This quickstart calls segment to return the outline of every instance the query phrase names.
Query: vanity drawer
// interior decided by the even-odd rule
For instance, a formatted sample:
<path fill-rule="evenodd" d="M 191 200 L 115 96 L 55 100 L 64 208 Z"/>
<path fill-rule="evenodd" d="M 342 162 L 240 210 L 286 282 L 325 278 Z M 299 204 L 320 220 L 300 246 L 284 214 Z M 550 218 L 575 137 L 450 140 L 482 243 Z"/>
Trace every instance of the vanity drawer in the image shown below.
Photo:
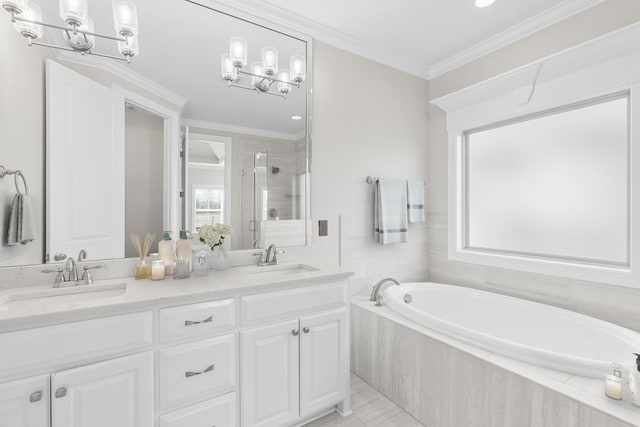
<path fill-rule="evenodd" d="M 220 427 L 231 427 L 236 426 L 236 393 L 229 393 L 222 396 L 193 405 L 161 416 L 160 419 L 160 427 L 209 427 L 213 426 Z"/>
<path fill-rule="evenodd" d="M 213 395 L 233 390 L 236 384 L 236 333 L 219 337 L 170 347 L 159 350 L 158 360 L 159 368 L 159 381 L 160 403 L 161 407 L 166 408 L 196 397 L 208 395 Z"/>
<path fill-rule="evenodd" d="M 345 304 L 347 299 L 345 282 L 335 282 L 316 286 L 312 286 L 241 297 L 241 308 L 242 324 L 249 324 L 261 321 L 280 319 L 299 315 L 310 311 L 324 309 L 339 306 Z"/>
<path fill-rule="evenodd" d="M 159 309 L 159 338 L 161 342 L 165 342 L 177 339 L 207 336 L 217 333 L 229 330 L 235 327 L 236 322 L 235 299 L 219 300 Z"/>
<path fill-rule="evenodd" d="M 65 364 L 147 348 L 153 344 L 153 317 L 151 312 L 136 313 L 68 323 L 0 334 L 0 370 L 0 375 L 44 368 L 54 367 Z"/>

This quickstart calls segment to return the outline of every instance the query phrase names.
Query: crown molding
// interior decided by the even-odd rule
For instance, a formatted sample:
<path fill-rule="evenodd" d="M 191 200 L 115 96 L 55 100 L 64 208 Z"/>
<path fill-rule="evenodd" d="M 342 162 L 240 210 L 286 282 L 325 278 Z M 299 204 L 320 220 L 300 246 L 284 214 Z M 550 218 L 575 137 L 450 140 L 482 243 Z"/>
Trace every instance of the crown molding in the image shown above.
<path fill-rule="evenodd" d="M 111 73 L 174 105 L 181 111 L 186 103 L 186 98 L 170 90 L 150 79 L 113 60 L 90 55 L 81 55 L 75 52 L 53 49 L 56 59 L 69 63 L 73 63 L 100 69 Z"/>
<path fill-rule="evenodd" d="M 207 6 L 225 13 L 253 21 L 259 24 L 268 26 L 274 24 L 284 30 L 287 34 L 304 40 L 310 37 L 316 41 L 330 45 L 401 71 L 420 77 L 425 78 L 424 67 L 411 61 L 407 61 L 403 56 L 378 49 L 358 39 L 285 9 L 261 0 L 187 0 Z"/>
<path fill-rule="evenodd" d="M 547 27 L 570 17 L 605 1 L 606 0 L 566 0 L 561 3 L 518 24 L 511 27 L 504 31 L 454 55 L 430 67 L 424 77 L 430 80 L 469 63 L 486 55 L 496 51 L 516 41 L 524 38 Z"/>
<path fill-rule="evenodd" d="M 180 121 L 183 126 L 187 126 L 199 129 L 203 129 L 224 132 L 263 137 L 282 140 L 297 141 L 304 138 L 305 132 L 294 134 L 274 131 L 249 127 L 239 126 L 222 123 L 212 122 L 194 119 L 184 118 Z"/>

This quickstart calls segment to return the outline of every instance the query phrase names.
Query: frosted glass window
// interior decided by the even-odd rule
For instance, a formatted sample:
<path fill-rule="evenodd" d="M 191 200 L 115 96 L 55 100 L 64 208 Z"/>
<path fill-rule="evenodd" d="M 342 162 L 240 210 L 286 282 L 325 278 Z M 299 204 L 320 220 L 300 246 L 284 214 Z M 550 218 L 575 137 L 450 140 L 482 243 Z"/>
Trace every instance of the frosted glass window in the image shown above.
<path fill-rule="evenodd" d="M 464 204 L 465 246 L 475 250 L 594 262 L 613 265 L 629 265 L 629 93 L 625 92 L 551 111 L 464 132 L 465 179 Z"/>

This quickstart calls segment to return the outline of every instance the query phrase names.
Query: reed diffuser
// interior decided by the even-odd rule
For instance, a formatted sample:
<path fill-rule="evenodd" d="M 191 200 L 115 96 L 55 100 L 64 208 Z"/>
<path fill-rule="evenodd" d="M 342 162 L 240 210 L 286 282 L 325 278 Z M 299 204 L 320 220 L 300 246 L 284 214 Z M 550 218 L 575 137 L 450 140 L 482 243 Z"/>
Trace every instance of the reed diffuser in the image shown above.
<path fill-rule="evenodd" d="M 156 234 L 146 233 L 144 237 L 144 242 L 142 243 L 139 235 L 135 234 L 130 234 L 130 239 L 141 261 L 135 265 L 135 279 L 146 279 L 151 277 L 151 265 L 145 261 L 148 255 L 152 244 L 155 239 Z"/>

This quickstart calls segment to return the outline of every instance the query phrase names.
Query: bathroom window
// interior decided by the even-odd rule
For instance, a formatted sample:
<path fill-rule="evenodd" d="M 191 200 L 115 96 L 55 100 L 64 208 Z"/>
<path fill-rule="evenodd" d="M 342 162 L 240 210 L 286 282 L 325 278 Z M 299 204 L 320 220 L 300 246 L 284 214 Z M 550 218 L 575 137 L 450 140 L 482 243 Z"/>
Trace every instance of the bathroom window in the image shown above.
<path fill-rule="evenodd" d="M 464 247 L 475 251 L 522 255 L 614 266 L 629 266 L 630 192 L 629 169 L 629 95 L 627 91 L 463 132 L 463 183 Z"/>
<path fill-rule="evenodd" d="M 219 223 L 224 223 L 223 213 L 224 201 L 224 189 L 221 187 L 194 187 L 193 191 L 194 211 L 193 223 L 196 232 L 202 226 L 207 224 L 212 225 Z"/>

